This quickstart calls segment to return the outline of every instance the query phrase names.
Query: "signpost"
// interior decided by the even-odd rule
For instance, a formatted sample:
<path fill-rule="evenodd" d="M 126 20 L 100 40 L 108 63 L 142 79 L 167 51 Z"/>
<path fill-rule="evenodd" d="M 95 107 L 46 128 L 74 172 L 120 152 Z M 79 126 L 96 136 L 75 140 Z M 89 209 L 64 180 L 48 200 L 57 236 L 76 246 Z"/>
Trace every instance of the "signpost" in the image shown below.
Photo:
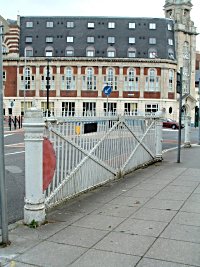
<path fill-rule="evenodd" d="M 178 140 L 178 150 L 177 159 L 177 163 L 180 163 L 180 159 L 181 145 L 181 117 L 182 113 L 181 115 L 182 107 L 182 79 L 183 73 L 183 69 L 181 66 L 180 71 L 181 72 L 177 74 L 179 74 L 177 77 L 177 93 L 179 93 L 179 123 Z"/>
<path fill-rule="evenodd" d="M 108 97 L 111 93 L 112 91 L 112 87 L 107 85 L 107 87 L 106 85 L 103 89 L 103 92 L 107 97 L 106 113 L 107 116 L 108 114 Z"/>
<path fill-rule="evenodd" d="M 7 199 L 6 195 L 5 176 L 5 169 L 4 148 L 4 141 L 3 114 L 3 66 L 2 45 L 2 35 L 3 37 L 2 30 L 3 25 L 0 25 L 0 203 L 1 215 L 2 237 L 2 243 L 0 242 L 3 245 L 7 245 L 9 244 L 8 235 L 8 228 L 7 207 Z"/>

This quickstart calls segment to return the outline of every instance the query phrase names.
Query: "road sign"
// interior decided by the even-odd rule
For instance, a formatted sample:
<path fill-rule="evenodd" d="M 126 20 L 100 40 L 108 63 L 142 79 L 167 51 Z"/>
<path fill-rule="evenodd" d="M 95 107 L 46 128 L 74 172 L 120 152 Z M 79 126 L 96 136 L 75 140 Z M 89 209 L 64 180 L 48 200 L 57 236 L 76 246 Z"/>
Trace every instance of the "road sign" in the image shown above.
<path fill-rule="evenodd" d="M 112 91 L 112 87 L 107 85 L 107 87 L 106 85 L 103 89 L 104 94 L 107 96 L 109 96 L 110 95 Z"/>

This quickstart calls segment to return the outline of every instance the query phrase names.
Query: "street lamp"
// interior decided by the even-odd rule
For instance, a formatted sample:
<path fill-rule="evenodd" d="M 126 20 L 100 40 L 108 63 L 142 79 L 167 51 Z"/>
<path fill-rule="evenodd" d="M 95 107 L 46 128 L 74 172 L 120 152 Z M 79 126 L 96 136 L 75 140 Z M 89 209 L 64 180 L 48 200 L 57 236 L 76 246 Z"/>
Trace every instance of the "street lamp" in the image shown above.
<path fill-rule="evenodd" d="M 24 108 L 23 115 L 25 115 L 25 110 L 26 108 L 25 109 L 26 103 L 26 96 L 27 82 L 27 60 L 26 56 L 27 58 L 26 53 L 27 52 L 25 47 L 24 54 L 24 58 L 25 56 L 24 61 Z"/>
<path fill-rule="evenodd" d="M 51 59 L 47 58 L 47 69 L 46 82 L 47 96 L 47 107 L 46 116 L 48 117 L 50 116 L 49 107 L 49 97 L 50 83 L 50 77 L 49 64 L 50 60 Z"/>

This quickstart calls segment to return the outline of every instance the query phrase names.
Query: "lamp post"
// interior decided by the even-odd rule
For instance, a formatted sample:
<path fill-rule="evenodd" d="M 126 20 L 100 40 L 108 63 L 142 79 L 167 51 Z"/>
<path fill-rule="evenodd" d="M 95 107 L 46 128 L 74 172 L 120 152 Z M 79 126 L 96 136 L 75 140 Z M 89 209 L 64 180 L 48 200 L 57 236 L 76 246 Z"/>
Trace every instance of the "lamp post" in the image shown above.
<path fill-rule="evenodd" d="M 25 56 L 24 61 L 24 113 L 23 111 L 24 114 L 22 115 L 25 115 L 25 111 L 26 107 L 25 109 L 26 103 L 26 96 L 27 82 L 27 72 L 26 65 L 27 67 L 26 56 L 26 49 L 25 47 L 24 54 L 24 58 Z"/>
<path fill-rule="evenodd" d="M 47 58 L 47 69 L 46 82 L 47 96 L 47 108 L 46 115 L 48 118 L 50 114 L 49 111 L 49 96 L 50 82 L 50 77 L 49 64 L 50 60 L 51 59 Z"/>
<path fill-rule="evenodd" d="M 2 39 L 3 35 L 2 31 L 3 27 L 4 26 L 0 25 L 0 202 L 1 216 L 2 236 L 2 243 L 3 245 L 7 245 L 9 244 L 8 235 L 8 227 L 7 206 L 6 187 L 5 180 L 5 169 L 4 148 L 4 136 L 3 115 L 3 66 L 2 45 Z"/>

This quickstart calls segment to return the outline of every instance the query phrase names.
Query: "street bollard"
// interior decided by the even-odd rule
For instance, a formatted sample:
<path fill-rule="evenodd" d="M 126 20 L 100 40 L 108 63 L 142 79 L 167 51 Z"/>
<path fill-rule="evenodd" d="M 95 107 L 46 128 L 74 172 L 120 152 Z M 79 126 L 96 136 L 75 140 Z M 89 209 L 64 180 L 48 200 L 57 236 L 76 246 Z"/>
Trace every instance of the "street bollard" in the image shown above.
<path fill-rule="evenodd" d="M 155 134 L 156 150 L 156 159 L 159 161 L 163 160 L 162 159 L 162 123 L 163 125 L 162 120 L 161 118 L 156 118 L 155 127 Z"/>
<path fill-rule="evenodd" d="M 45 199 L 43 191 L 43 136 L 45 123 L 44 122 L 42 110 L 38 110 L 34 107 L 26 111 L 23 124 L 25 135 L 25 194 L 24 217 L 24 223 L 28 225 L 35 222 L 39 225 L 45 222 L 45 216 L 46 218 L 44 201 Z"/>
<path fill-rule="evenodd" d="M 189 116 L 185 116 L 185 134 L 184 147 L 186 148 L 190 148 L 191 146 L 191 142 L 190 138 L 191 132 L 191 117 Z"/>

